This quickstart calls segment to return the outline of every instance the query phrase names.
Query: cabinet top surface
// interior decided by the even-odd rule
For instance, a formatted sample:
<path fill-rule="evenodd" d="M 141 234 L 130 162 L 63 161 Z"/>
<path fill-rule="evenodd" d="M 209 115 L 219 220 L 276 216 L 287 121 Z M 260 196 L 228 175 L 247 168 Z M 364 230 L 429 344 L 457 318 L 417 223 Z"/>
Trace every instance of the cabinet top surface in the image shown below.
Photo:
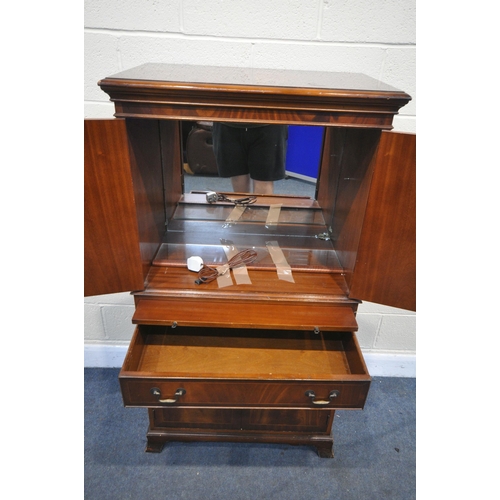
<path fill-rule="evenodd" d="M 404 92 L 363 74 L 351 73 L 269 69 L 238 67 L 224 67 L 185 65 L 154 63 L 149 63 L 109 76 L 105 80 L 112 80 L 149 82 L 154 85 L 165 84 L 165 85 L 194 87 L 206 85 L 234 86 L 241 87 L 266 87 L 286 89 L 319 89 L 336 92 L 384 93 L 388 95 L 407 96 Z"/>

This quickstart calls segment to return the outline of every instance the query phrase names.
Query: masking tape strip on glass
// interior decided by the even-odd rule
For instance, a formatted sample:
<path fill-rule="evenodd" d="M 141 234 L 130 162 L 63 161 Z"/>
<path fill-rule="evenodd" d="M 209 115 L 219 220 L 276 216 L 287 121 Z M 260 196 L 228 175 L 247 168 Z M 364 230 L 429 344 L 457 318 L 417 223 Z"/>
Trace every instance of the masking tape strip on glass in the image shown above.
<path fill-rule="evenodd" d="M 252 284 L 252 283 L 248 274 L 248 270 L 246 265 L 243 264 L 239 266 L 232 269 L 236 284 Z M 221 243 L 222 245 L 228 261 L 232 258 L 239 253 L 239 251 L 230 240 L 221 239 Z M 230 276 L 229 272 L 224 273 Z M 224 284 L 224 286 L 229 286 L 226 284 Z M 227 280 L 222 283 L 226 283 Z M 221 276 L 218 277 L 221 278 Z"/>
<path fill-rule="evenodd" d="M 277 225 L 279 220 L 282 204 L 272 204 L 269 208 L 266 221 L 266 227 L 270 227 L 275 226 Z"/>
<path fill-rule="evenodd" d="M 265 243 L 277 270 L 278 278 L 282 280 L 294 283 L 294 279 L 292 275 L 292 270 L 285 257 L 277 241 L 269 241 Z"/>

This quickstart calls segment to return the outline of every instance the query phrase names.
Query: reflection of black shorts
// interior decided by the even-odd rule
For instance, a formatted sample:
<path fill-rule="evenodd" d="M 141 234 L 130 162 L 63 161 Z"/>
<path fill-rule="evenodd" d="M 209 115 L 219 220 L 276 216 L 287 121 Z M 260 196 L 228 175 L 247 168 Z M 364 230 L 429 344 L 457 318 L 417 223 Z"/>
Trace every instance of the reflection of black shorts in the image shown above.
<path fill-rule="evenodd" d="M 214 151 L 220 178 L 249 174 L 252 179 L 262 181 L 273 181 L 283 179 L 285 175 L 285 165 L 288 130 L 287 125 L 249 125 L 239 124 L 229 125 L 224 123 L 214 122 L 212 131 Z"/>

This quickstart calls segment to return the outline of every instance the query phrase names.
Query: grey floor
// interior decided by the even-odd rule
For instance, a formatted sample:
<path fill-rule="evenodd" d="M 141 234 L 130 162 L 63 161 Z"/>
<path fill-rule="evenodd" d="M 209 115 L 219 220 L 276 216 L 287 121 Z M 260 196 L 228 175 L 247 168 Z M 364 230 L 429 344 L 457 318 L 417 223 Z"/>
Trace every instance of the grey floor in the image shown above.
<path fill-rule="evenodd" d="M 374 378 L 364 411 L 337 411 L 333 427 L 335 458 L 321 460 L 314 449 L 306 446 L 220 443 L 169 443 L 160 454 L 145 453 L 146 433 L 148 425 L 147 410 L 123 407 L 118 380 L 119 369 L 87 368 L 85 374 L 85 498 L 94 500 L 109 499 L 136 499 L 243 500 L 272 499 L 300 500 L 317 499 L 410 500 L 416 498 L 415 401 L 416 380 L 409 378 Z"/>
<path fill-rule="evenodd" d="M 230 179 L 225 179 L 214 176 L 202 176 L 185 174 L 184 179 L 184 186 L 185 192 L 196 190 L 231 192 L 232 190 Z M 306 196 L 314 198 L 315 194 L 315 183 L 289 176 L 284 179 L 274 183 L 274 194 L 287 194 L 299 196 Z"/>

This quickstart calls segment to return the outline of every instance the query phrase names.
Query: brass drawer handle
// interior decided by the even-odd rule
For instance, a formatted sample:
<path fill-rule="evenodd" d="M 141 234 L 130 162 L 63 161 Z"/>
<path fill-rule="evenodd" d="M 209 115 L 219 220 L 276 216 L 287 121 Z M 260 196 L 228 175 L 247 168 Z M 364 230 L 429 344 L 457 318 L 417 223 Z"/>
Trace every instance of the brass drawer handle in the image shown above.
<path fill-rule="evenodd" d="M 314 391 L 310 390 L 306 391 L 305 395 L 310 398 L 311 398 L 311 402 L 315 405 L 319 405 L 322 406 L 330 404 L 334 398 L 338 397 L 340 393 L 338 390 L 332 390 L 329 395 L 329 399 L 327 400 L 315 400 L 316 396 Z"/>
<path fill-rule="evenodd" d="M 156 388 L 152 388 L 150 392 L 154 395 L 158 397 L 158 402 L 163 403 L 172 404 L 177 402 L 179 398 L 185 394 L 186 390 L 182 388 L 177 389 L 177 390 L 174 395 L 174 398 L 160 399 L 161 398 L 161 394 L 160 389 L 155 387 Z"/>

